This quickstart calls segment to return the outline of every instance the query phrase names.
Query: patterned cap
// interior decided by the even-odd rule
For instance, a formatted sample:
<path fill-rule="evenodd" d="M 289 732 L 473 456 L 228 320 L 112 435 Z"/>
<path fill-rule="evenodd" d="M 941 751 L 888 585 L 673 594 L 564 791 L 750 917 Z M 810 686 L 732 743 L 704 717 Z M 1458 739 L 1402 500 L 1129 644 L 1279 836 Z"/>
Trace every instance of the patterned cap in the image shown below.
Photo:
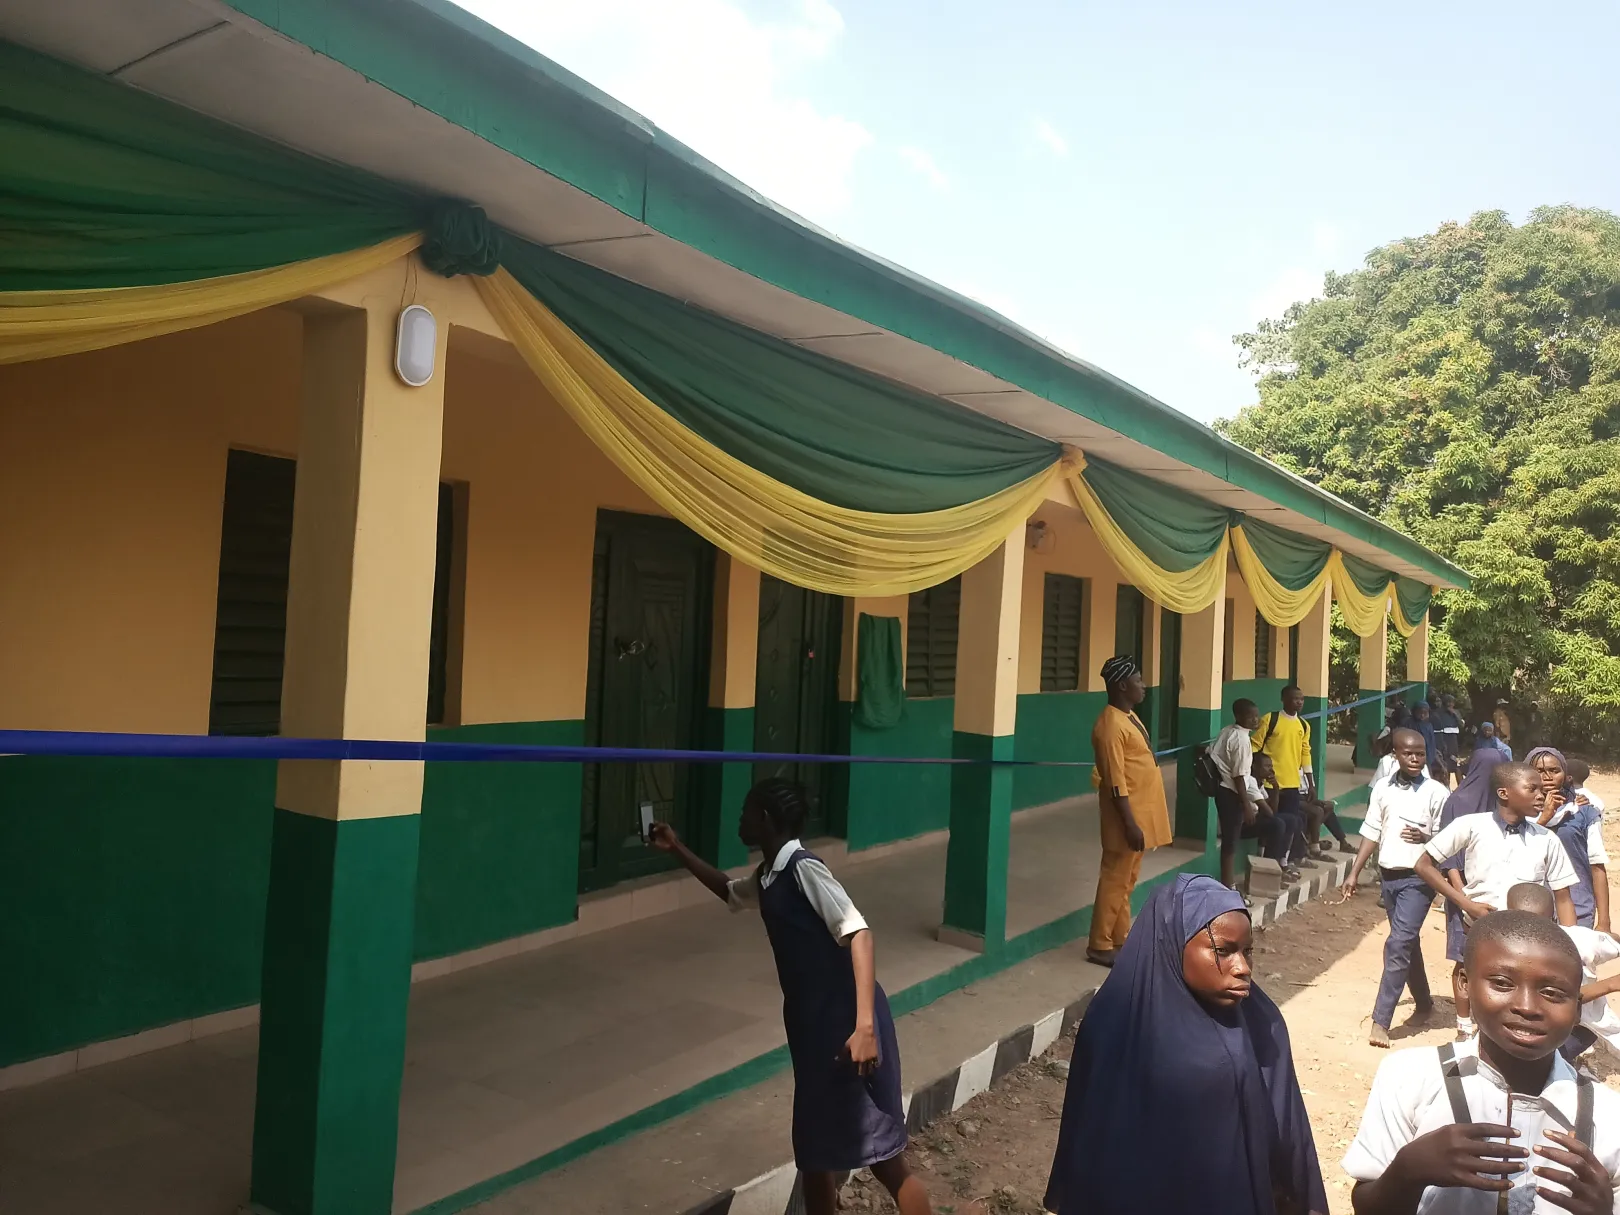
<path fill-rule="evenodd" d="M 1119 655 L 1110 658 L 1102 664 L 1100 674 L 1106 686 L 1112 687 L 1122 684 L 1134 674 L 1140 671 L 1140 667 L 1135 658 L 1128 655 Z"/>

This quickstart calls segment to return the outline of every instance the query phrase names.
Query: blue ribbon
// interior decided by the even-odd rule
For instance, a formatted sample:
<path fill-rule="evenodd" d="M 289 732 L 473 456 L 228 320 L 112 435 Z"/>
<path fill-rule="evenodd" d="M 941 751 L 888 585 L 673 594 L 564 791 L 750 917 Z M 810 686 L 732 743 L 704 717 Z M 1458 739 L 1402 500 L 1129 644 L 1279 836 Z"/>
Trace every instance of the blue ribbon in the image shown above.
<path fill-rule="evenodd" d="M 984 765 L 1006 767 L 1092 767 L 1083 761 L 949 758 L 558 746 L 513 744 L 355 740 L 52 731 L 0 730 L 0 755 L 152 758 L 567 763 L 633 762 L 873 764 L 924 765 Z M 1303 716 L 1318 718 L 1401 694 L 1416 684 Z M 1194 743 L 1155 753 L 1157 758 L 1172 756 L 1205 743 Z"/>

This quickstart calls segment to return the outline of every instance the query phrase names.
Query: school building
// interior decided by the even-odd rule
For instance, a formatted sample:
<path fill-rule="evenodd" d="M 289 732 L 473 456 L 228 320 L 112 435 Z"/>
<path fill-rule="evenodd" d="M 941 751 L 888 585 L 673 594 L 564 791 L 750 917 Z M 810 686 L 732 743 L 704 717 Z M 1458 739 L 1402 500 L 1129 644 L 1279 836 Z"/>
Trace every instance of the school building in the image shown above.
<path fill-rule="evenodd" d="M 582 81 L 441 0 L 69 0 L 0 14 L 0 730 L 496 743 L 1088 763 L 1104 657 L 1140 654 L 1153 692 L 1142 714 L 1164 749 L 1208 738 L 1241 694 L 1272 708 L 1289 677 L 1325 709 L 1332 602 L 1361 641 L 1363 688 L 1387 688 L 1386 629 L 1407 635 L 1405 680 L 1425 682 L 1428 596 L 1467 575 L 1412 540 L 977 304 L 850 246 L 780 209 Z M 0 1210 L 26 1213 L 100 1209 L 358 1214 L 455 1209 L 534 1169 L 780 1065 L 781 1028 L 759 926 L 725 921 L 636 836 L 645 801 L 723 867 L 746 864 L 735 826 L 750 781 L 786 772 L 816 794 L 815 846 L 842 864 L 881 941 L 882 976 L 901 1011 L 1084 931 L 1097 868 L 1089 768 L 792 763 L 435 763 L 21 754 L 0 760 Z M 1211 808 L 1172 760 L 1177 841 L 1148 871 L 1213 865 Z"/>

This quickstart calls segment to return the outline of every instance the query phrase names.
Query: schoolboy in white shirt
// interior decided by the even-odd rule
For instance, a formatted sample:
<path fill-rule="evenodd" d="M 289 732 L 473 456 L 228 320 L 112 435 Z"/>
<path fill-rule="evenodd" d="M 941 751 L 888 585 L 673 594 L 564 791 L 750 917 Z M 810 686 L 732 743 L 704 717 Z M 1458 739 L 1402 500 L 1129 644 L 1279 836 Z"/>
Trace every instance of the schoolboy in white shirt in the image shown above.
<path fill-rule="evenodd" d="M 1417 731 L 1403 728 L 1393 732 L 1393 751 L 1400 768 L 1394 777 L 1373 786 L 1361 832 L 1362 842 L 1342 890 L 1346 899 L 1356 893 L 1361 873 L 1376 846 L 1378 851 L 1382 898 L 1391 929 L 1384 948 L 1384 969 L 1373 1011 L 1368 1044 L 1387 1050 L 1391 1022 L 1403 988 L 1411 989 L 1415 1006 L 1414 1019 L 1425 1018 L 1434 1007 L 1418 939 L 1435 894 L 1415 870 L 1426 842 L 1435 834 L 1449 790 L 1444 784 L 1427 775 L 1427 743 Z"/>
<path fill-rule="evenodd" d="M 1507 910 L 1487 915 L 1469 932 L 1464 971 L 1481 1034 L 1467 1043 L 1397 1051 L 1379 1067 L 1358 1132 L 1343 1167 L 1356 1181 L 1351 1204 L 1356 1215 L 1524 1215 L 1566 1211 L 1578 1215 L 1613 1215 L 1620 1207 L 1620 1095 L 1578 1072 L 1557 1052 L 1578 1021 L 1582 965 L 1572 942 L 1554 923 L 1528 912 Z"/>
<path fill-rule="evenodd" d="M 1620 958 L 1620 942 L 1607 933 L 1576 925 L 1561 925 L 1580 953 L 1583 969 L 1582 1001 L 1580 1023 L 1559 1051 L 1571 1063 L 1596 1042 L 1601 1042 L 1610 1053 L 1620 1059 L 1620 1018 L 1608 1004 L 1607 995 L 1620 990 L 1620 974 L 1601 981 L 1596 972 L 1602 965 Z M 1552 894 L 1543 884 L 1519 883 L 1507 892 L 1508 909 L 1527 911 L 1547 919 L 1555 919 L 1555 908 Z"/>

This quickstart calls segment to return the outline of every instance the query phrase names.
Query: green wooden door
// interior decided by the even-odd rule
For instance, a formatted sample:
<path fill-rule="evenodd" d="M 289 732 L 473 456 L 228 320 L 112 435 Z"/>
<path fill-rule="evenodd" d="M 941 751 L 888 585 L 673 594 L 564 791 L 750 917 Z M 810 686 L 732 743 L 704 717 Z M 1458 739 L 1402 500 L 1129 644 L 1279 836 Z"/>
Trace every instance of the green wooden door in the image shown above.
<path fill-rule="evenodd" d="M 800 588 L 762 574 L 760 593 L 754 744 L 756 751 L 822 754 L 830 752 L 834 737 L 838 651 L 842 621 L 842 600 Z M 827 806 L 831 774 L 826 765 L 779 762 L 756 763 L 753 778 L 784 777 L 801 783 L 811 795 L 811 814 L 805 830 L 808 837 L 824 835 L 828 827 Z"/>
<path fill-rule="evenodd" d="M 706 692 L 705 659 L 710 620 L 711 548 L 682 525 L 656 518 L 600 512 L 593 561 L 586 718 L 586 743 L 608 747 L 687 749 L 698 747 L 699 712 Z M 660 762 L 585 765 L 580 840 L 580 889 L 597 889 L 670 866 L 667 856 L 645 848 L 638 835 L 640 803 L 652 802 L 656 818 L 670 822 L 684 837 L 695 838 L 691 764 Z"/>
<path fill-rule="evenodd" d="M 1181 616 L 1168 610 L 1160 610 L 1160 689 L 1156 699 L 1158 750 L 1179 745 L 1178 715 L 1180 686 Z"/>

